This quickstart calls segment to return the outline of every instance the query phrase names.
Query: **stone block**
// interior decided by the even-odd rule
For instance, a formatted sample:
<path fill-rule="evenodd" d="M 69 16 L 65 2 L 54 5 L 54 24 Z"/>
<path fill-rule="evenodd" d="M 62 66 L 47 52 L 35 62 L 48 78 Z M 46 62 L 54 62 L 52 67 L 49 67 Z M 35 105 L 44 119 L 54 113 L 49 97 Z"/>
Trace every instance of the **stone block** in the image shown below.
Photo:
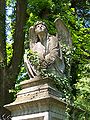
<path fill-rule="evenodd" d="M 56 88 L 55 81 L 51 80 L 52 79 L 46 78 L 42 79 L 37 77 L 37 78 L 31 80 L 27 80 L 22 82 L 21 83 L 22 90 L 17 94 L 17 97 L 15 101 L 14 102 L 4 106 L 11 111 L 12 120 L 65 120 L 66 115 L 65 111 L 66 109 L 66 105 L 65 101 L 62 100 L 63 96 L 63 94 Z"/>

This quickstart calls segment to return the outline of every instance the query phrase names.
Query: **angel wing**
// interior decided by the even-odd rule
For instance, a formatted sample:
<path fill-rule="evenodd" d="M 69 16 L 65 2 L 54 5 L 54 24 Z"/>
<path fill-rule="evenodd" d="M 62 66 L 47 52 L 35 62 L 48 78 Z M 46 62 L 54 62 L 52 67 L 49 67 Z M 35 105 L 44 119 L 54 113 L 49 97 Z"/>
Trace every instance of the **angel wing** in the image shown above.
<path fill-rule="evenodd" d="M 34 28 L 35 30 L 34 26 L 31 26 L 29 29 L 29 37 L 30 43 L 30 47 L 31 49 L 36 42 L 36 38 L 37 40 L 35 32 Z"/>
<path fill-rule="evenodd" d="M 57 34 L 56 35 L 60 42 L 66 44 L 66 46 L 70 47 L 71 45 L 72 47 L 72 43 L 70 33 L 68 29 L 64 23 L 62 22 L 60 18 L 57 18 L 55 21 L 55 25 L 57 30 Z"/>

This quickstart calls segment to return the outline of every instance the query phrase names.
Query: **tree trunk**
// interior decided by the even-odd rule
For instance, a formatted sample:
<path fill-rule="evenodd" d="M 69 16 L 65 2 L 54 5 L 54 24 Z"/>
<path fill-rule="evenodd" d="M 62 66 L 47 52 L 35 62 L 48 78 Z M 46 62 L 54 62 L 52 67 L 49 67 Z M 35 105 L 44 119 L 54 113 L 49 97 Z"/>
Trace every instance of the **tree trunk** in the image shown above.
<path fill-rule="evenodd" d="M 5 0 L 0 0 L 0 114 L 3 114 L 5 110 L 6 113 L 5 107 L 3 110 L 3 105 L 7 104 L 8 103 L 12 102 L 12 99 L 9 93 L 9 89 L 14 88 L 16 80 L 17 77 L 20 70 L 20 65 L 23 57 L 24 45 L 25 34 L 24 29 L 25 24 L 26 20 L 26 15 L 27 1 L 25 0 L 17 0 L 16 13 L 16 22 L 14 43 L 13 54 L 12 61 L 10 61 L 11 65 L 10 63 L 8 67 L 7 65 L 7 61 L 6 46 L 6 39 L 5 35 L 6 37 L 5 30 L 6 30 L 5 25 L 6 27 L 5 22 L 6 22 L 5 19 L 5 9 L 6 5 L 5 4 Z"/>
<path fill-rule="evenodd" d="M 16 9 L 16 24 L 15 28 L 14 41 L 13 51 L 13 55 L 10 67 L 8 71 L 9 71 L 10 79 L 9 83 L 10 87 L 15 85 L 16 77 L 17 77 L 20 70 L 20 65 L 23 58 L 24 46 L 25 35 L 24 28 L 26 20 L 26 13 L 27 1 L 25 0 L 17 0 Z"/>
<path fill-rule="evenodd" d="M 5 76 L 6 72 L 5 70 L 6 68 L 6 60 L 7 62 L 6 57 L 6 44 L 5 39 L 6 41 L 5 32 L 5 0 L 0 0 L 0 106 L 2 106 L 5 102 L 6 104 L 4 97 L 5 99 L 5 91 L 4 87 L 6 84 Z"/>
<path fill-rule="evenodd" d="M 0 0 L 0 116 L 4 114 L 4 112 L 8 111 L 5 109 L 3 109 L 3 105 L 9 102 L 7 101 L 10 99 L 8 97 L 9 93 L 8 88 L 6 82 L 7 77 L 6 76 L 6 70 L 7 62 L 6 47 L 6 41 L 5 28 L 6 30 L 5 25 L 5 16 L 6 12 L 5 9 L 6 5 L 5 0 Z M 8 100 L 6 99 L 7 98 L 8 98 Z"/>

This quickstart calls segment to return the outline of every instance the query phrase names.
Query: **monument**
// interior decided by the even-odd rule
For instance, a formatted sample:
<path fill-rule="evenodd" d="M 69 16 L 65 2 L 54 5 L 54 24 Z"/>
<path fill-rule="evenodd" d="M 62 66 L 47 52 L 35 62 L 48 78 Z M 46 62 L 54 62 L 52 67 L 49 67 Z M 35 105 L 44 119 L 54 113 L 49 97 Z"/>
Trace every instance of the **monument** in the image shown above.
<path fill-rule="evenodd" d="M 27 55 L 27 52 L 24 56 L 24 62 L 28 72 L 28 76 L 29 74 L 30 78 L 34 78 L 36 76 L 40 75 L 41 73 L 40 69 L 46 69 L 47 71 L 56 75 L 60 75 L 61 76 L 66 75 L 64 74 L 65 68 L 65 63 L 62 51 L 62 48 L 65 44 L 65 47 L 70 48 L 72 43 L 71 42 L 71 38 L 68 30 L 65 25 L 64 25 L 60 19 L 56 19 L 55 22 L 55 23 L 57 30 L 57 35 L 55 36 L 49 34 L 47 28 L 46 24 L 44 22 L 40 21 L 36 22 L 35 25 L 31 26 L 29 30 L 30 42 L 30 50 L 33 56 L 34 55 L 36 54 L 38 56 L 39 62 L 38 64 L 33 63 L 34 57 L 33 61 L 31 57 L 30 59 L 30 55 Z"/>
<path fill-rule="evenodd" d="M 25 67 L 26 67 L 30 80 L 26 80 L 20 83 L 22 89 L 17 95 L 17 97 L 15 101 L 14 102 L 4 106 L 11 111 L 11 114 L 12 120 L 65 120 L 66 118 L 66 106 L 67 104 L 64 98 L 64 93 L 57 88 L 57 85 L 55 80 L 53 80 L 54 78 L 54 76 L 62 77 L 62 79 L 66 78 L 67 76 L 68 75 L 69 77 L 69 69 L 71 68 L 68 68 L 67 75 L 66 74 L 65 72 L 66 68 L 66 64 L 65 59 L 63 55 L 63 49 L 62 51 L 63 45 L 68 48 L 70 49 L 72 42 L 71 44 L 71 39 L 70 34 L 67 28 L 59 18 L 58 17 L 55 21 L 57 32 L 56 36 L 50 35 L 48 32 L 46 24 L 44 22 L 40 21 L 36 23 L 34 24 L 36 25 L 31 26 L 29 30 L 30 42 L 30 50 L 28 54 L 26 53 L 25 52 L 24 59 Z"/>

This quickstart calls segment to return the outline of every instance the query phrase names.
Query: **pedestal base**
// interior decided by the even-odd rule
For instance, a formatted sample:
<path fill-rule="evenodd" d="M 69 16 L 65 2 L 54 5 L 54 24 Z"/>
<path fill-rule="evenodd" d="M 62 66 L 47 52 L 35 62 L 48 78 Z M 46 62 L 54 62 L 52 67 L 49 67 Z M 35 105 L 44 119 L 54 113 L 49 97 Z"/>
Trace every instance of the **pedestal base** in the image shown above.
<path fill-rule="evenodd" d="M 51 112 L 42 112 L 44 113 L 40 113 L 28 115 L 21 116 L 13 117 L 12 120 L 65 120 L 64 117 L 58 114 Z"/>
<path fill-rule="evenodd" d="M 66 116 L 66 112 L 65 114 L 66 108 L 66 103 L 62 100 L 63 96 L 63 94 L 59 91 L 57 90 L 56 85 L 54 81 L 48 78 L 43 78 L 45 79 L 40 78 L 36 78 L 36 79 L 29 80 L 27 81 L 23 81 L 21 84 L 22 89 L 17 95 L 17 97 L 16 100 L 12 103 L 4 106 L 11 111 L 12 120 L 65 120 Z"/>

